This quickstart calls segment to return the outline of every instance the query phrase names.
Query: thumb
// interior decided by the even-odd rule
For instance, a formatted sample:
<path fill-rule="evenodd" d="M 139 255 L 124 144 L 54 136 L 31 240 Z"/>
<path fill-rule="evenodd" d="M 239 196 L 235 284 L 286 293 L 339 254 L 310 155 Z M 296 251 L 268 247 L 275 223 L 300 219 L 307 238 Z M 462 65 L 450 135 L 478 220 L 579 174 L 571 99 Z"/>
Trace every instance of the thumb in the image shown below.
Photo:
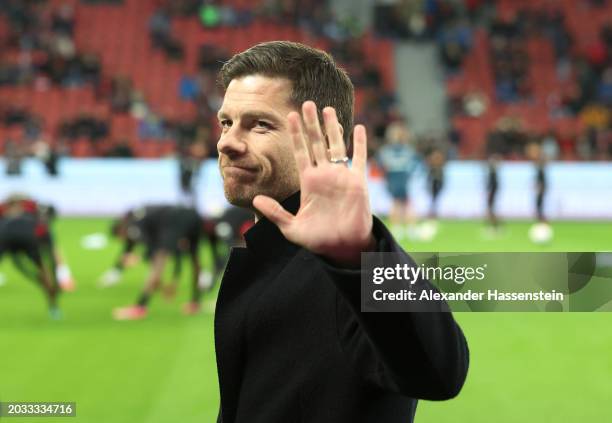
<path fill-rule="evenodd" d="M 257 195 L 253 200 L 253 206 L 272 222 L 279 227 L 280 231 L 284 233 L 295 217 L 283 208 L 278 202 L 270 197 L 263 195 Z"/>

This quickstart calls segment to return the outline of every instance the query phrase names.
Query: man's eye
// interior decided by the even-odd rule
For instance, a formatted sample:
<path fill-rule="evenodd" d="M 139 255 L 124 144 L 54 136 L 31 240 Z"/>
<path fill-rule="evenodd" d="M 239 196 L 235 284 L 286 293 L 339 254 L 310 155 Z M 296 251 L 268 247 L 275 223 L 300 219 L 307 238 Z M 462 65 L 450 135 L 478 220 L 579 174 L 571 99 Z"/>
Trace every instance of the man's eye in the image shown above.
<path fill-rule="evenodd" d="M 220 126 L 225 129 L 226 128 L 230 128 L 232 124 L 232 121 L 230 120 L 225 119 L 220 121 Z"/>
<path fill-rule="evenodd" d="M 264 121 L 259 120 L 255 122 L 255 127 L 258 128 L 262 128 L 267 130 L 272 129 L 272 125 L 265 121 Z"/>

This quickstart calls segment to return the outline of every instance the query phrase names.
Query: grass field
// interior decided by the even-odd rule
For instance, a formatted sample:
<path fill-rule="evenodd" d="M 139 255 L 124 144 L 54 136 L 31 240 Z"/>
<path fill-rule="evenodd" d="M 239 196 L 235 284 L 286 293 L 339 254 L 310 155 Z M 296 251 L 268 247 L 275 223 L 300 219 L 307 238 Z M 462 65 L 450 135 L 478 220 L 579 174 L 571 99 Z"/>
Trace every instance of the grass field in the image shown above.
<path fill-rule="evenodd" d="M 57 322 L 48 318 L 43 297 L 32 283 L 16 274 L 9 260 L 4 260 L 0 267 L 7 280 L 0 288 L 0 401 L 76 401 L 77 418 L 55 418 L 50 421 L 119 423 L 214 422 L 217 414 L 218 397 L 213 335 L 214 293 L 205 299 L 206 312 L 187 318 L 180 313 L 180 306 L 188 297 L 187 271 L 176 300 L 170 303 L 154 298 L 148 320 L 135 322 L 116 322 L 111 319 L 111 308 L 131 303 L 139 293 L 145 269 L 140 265 L 126 273 L 122 284 L 103 290 L 96 286 L 98 278 L 116 258 L 119 248 L 115 242 L 100 251 L 81 248 L 81 239 L 88 234 L 108 231 L 109 221 L 104 219 L 63 219 L 56 222 L 55 229 L 61 249 L 71 266 L 78 284 L 77 291 L 64 295 L 61 302 L 64 318 Z M 468 339 L 471 351 L 471 368 L 466 385 L 457 400 L 441 403 L 420 402 L 417 414 L 418 423 L 479 422 L 612 422 L 612 313 L 527 314 L 515 313 L 462 313 L 456 315 Z M 482 228 L 480 222 L 442 222 L 437 240 L 406 245 L 408 251 L 612 251 L 612 223 L 555 223 L 555 241 L 546 247 L 536 247 L 527 241 L 528 222 L 507 223 L 502 237 L 488 241 L 481 236 Z M 40 419 L 14 418 L 15 422 L 36 421 Z"/>

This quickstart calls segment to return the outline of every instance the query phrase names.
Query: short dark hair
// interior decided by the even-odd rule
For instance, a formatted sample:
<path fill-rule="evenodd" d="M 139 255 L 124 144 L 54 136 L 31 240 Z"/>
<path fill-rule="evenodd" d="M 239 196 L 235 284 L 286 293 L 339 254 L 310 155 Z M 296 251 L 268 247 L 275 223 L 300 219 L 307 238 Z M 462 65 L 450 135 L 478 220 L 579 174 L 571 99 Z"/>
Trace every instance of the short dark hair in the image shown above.
<path fill-rule="evenodd" d="M 219 82 L 226 90 L 232 80 L 250 75 L 258 74 L 270 77 L 283 77 L 288 79 L 292 85 L 290 100 L 295 107 L 299 110 L 303 102 L 310 100 L 315 102 L 319 110 L 319 118 L 322 123 L 321 109 L 328 106 L 335 108 L 340 123 L 344 130 L 344 140 L 348 147 L 353 124 L 354 87 L 346 72 L 336 64 L 332 56 L 321 50 L 300 43 L 285 41 L 271 41 L 258 44 L 234 56 L 222 66 L 219 75 Z"/>

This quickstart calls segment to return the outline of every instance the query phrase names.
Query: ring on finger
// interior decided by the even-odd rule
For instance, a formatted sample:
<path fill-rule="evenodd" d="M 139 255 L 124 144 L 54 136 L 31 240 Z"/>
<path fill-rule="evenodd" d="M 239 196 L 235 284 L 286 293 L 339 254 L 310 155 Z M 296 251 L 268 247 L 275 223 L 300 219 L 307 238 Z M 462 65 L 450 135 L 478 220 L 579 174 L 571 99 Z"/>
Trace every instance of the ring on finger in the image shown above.
<path fill-rule="evenodd" d="M 335 164 L 346 164 L 350 161 L 349 160 L 348 156 L 345 156 L 341 158 L 332 158 L 330 159 L 330 163 Z"/>

